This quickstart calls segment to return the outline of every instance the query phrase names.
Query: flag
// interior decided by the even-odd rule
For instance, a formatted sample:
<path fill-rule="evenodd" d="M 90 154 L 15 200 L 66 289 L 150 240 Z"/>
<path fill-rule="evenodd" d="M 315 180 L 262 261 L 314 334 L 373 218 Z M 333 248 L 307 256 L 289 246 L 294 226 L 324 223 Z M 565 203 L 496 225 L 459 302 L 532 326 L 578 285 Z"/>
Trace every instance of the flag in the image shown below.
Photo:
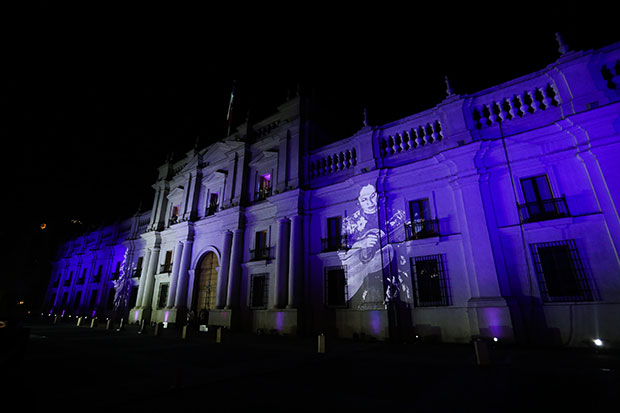
<path fill-rule="evenodd" d="M 235 88 L 235 82 L 237 81 L 233 81 L 229 104 L 227 115 L 227 127 L 228 127 L 227 131 L 227 135 L 230 135 L 230 129 L 232 122 L 232 112 L 234 96 Z"/>

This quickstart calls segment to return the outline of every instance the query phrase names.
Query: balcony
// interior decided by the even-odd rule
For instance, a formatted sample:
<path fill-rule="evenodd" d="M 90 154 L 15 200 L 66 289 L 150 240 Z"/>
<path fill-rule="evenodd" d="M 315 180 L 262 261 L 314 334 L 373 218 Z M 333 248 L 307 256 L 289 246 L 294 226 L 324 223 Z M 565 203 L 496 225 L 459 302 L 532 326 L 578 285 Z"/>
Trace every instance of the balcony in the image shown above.
<path fill-rule="evenodd" d="M 426 220 L 410 223 L 412 222 L 405 223 L 405 228 L 406 240 L 415 240 L 439 236 L 439 223 L 437 219 L 432 219 L 430 220 Z"/>
<path fill-rule="evenodd" d="M 338 236 L 333 236 L 326 238 L 321 238 L 321 252 L 325 252 L 334 251 L 344 250 L 348 249 L 348 239 L 346 235 L 340 235 Z"/>
<path fill-rule="evenodd" d="M 272 187 L 270 186 L 271 187 L 262 188 L 255 192 L 254 201 L 259 201 L 264 200 L 272 194 Z"/>
<path fill-rule="evenodd" d="M 172 263 L 166 263 L 160 265 L 160 269 L 159 273 L 170 273 L 172 269 Z"/>
<path fill-rule="evenodd" d="M 136 277 L 139 278 L 141 276 L 142 268 L 140 267 L 133 269 L 132 277 Z"/>
<path fill-rule="evenodd" d="M 218 210 L 218 205 L 210 205 L 207 210 L 206 212 L 206 216 L 210 216 L 215 214 Z"/>
<path fill-rule="evenodd" d="M 250 251 L 250 261 L 253 261 L 266 260 L 270 258 L 270 247 L 264 247 L 260 248 L 252 249 Z"/>
<path fill-rule="evenodd" d="M 565 197 L 563 196 L 559 198 L 553 198 L 520 204 L 518 204 L 519 215 L 521 223 L 525 223 L 541 221 L 555 219 L 570 216 L 566 202 Z"/>

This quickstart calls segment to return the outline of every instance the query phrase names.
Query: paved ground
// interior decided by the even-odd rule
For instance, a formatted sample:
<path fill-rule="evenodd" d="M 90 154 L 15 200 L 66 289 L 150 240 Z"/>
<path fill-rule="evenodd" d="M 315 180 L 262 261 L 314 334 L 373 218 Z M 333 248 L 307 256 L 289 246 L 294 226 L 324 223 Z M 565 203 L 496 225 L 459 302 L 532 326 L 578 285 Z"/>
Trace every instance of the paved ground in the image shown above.
<path fill-rule="evenodd" d="M 293 337 L 243 335 L 225 332 L 221 343 L 216 343 L 213 333 L 194 334 L 183 341 L 178 330 L 165 330 L 163 335 L 155 337 L 151 329 L 140 335 L 133 325 L 121 331 L 64 324 L 51 325 L 30 324 L 30 336 L 22 358 L 8 351 L 0 358 L 2 375 L 8 382 L 3 388 L 3 399 L 16 398 L 23 407 L 47 409 L 58 406 L 71 410 L 83 410 L 89 406 L 99 409 L 165 409 L 183 407 L 206 409 L 221 406 L 226 411 L 248 409 L 260 411 L 333 411 L 337 408 L 383 411 L 394 408 L 414 412 L 442 412 L 581 411 L 620 411 L 620 354 L 587 350 L 550 350 L 499 346 L 493 349 L 493 363 L 489 366 L 477 366 L 473 345 L 437 345 L 419 344 L 397 345 L 381 342 L 337 340 L 326 337 L 326 354 L 318 354 L 316 338 L 301 339 Z"/>

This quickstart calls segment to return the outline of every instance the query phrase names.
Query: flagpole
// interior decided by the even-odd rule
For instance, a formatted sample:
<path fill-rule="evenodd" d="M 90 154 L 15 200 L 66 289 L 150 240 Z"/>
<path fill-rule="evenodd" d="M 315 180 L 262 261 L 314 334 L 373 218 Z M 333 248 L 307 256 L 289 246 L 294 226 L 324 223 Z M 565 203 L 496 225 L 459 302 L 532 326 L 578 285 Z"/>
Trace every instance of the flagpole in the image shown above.
<path fill-rule="evenodd" d="M 232 112 L 234 96 L 236 80 L 233 80 L 233 82 L 229 103 L 227 115 L 227 132 L 226 137 L 230 136 L 230 132 L 232 121 Z"/>

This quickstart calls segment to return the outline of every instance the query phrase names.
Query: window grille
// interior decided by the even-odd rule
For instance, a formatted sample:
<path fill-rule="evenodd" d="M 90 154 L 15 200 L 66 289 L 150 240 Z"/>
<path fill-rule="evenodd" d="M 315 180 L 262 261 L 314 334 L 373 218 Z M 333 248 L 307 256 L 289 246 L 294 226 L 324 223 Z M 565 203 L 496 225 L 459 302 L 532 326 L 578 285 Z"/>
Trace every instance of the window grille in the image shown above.
<path fill-rule="evenodd" d="M 444 269 L 444 261 L 441 255 L 431 255 L 427 256 L 422 256 L 411 258 L 412 275 L 414 273 L 415 282 L 414 289 L 415 287 L 414 303 L 416 307 L 435 306 L 446 306 L 450 305 L 450 299 L 447 278 Z"/>
<path fill-rule="evenodd" d="M 167 304 L 168 295 L 169 291 L 169 284 L 165 283 L 160 285 L 159 295 L 158 300 L 158 308 L 165 308 Z"/>
<path fill-rule="evenodd" d="M 269 273 L 262 273 L 260 274 L 253 274 L 251 279 L 250 298 L 250 308 L 255 309 L 266 308 L 268 304 L 268 297 Z"/>
<path fill-rule="evenodd" d="M 567 240 L 530 244 L 530 246 L 542 298 L 544 302 L 589 301 L 593 300 L 593 294 L 583 268 L 582 262 L 577 251 L 575 241 L 571 239 Z"/>
<path fill-rule="evenodd" d="M 330 307 L 346 307 L 348 300 L 348 287 L 346 277 L 346 271 L 344 266 L 337 266 L 335 267 L 329 267 L 325 268 L 325 278 L 324 287 L 325 289 L 324 294 L 325 304 Z"/>
<path fill-rule="evenodd" d="M 347 248 L 347 239 L 346 235 L 342 235 L 342 219 L 341 215 L 336 217 L 332 217 L 327 219 L 327 238 L 322 238 L 322 244 L 321 248 L 322 252 L 343 250 Z"/>

